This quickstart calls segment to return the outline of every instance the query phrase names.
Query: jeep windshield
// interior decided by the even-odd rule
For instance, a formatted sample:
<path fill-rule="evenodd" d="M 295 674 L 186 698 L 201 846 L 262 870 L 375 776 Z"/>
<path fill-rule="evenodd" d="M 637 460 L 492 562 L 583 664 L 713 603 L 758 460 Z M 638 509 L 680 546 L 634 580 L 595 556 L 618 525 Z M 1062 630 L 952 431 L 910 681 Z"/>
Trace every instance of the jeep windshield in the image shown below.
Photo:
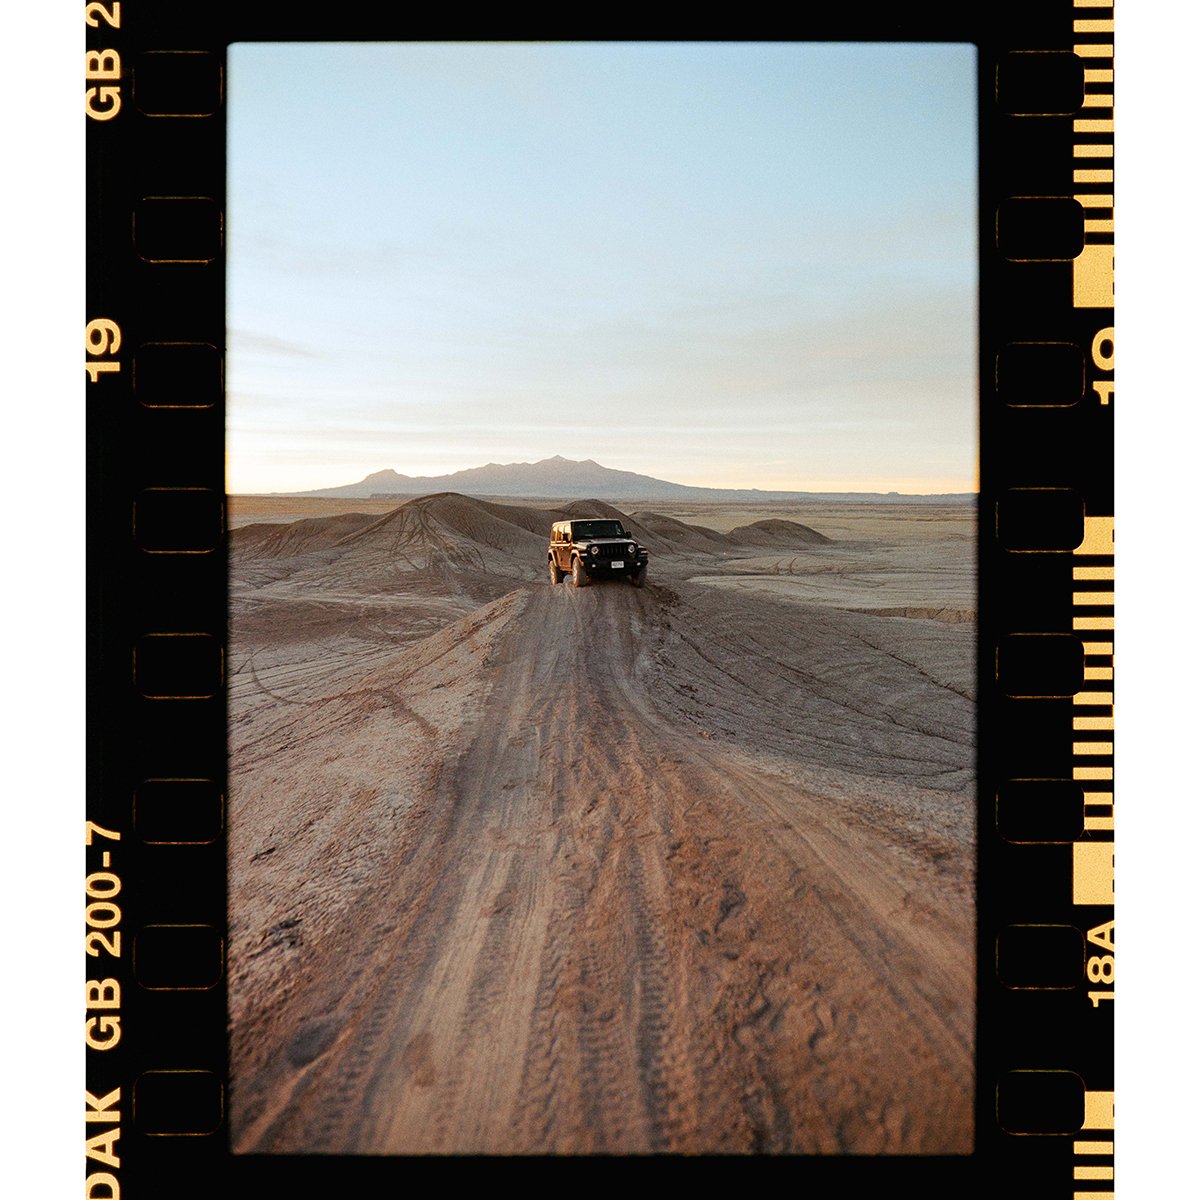
<path fill-rule="evenodd" d="M 628 536 L 620 522 L 611 520 L 592 520 L 590 521 L 577 521 L 572 523 L 572 536 L 575 541 L 584 540 L 610 538 L 622 538 Z"/>

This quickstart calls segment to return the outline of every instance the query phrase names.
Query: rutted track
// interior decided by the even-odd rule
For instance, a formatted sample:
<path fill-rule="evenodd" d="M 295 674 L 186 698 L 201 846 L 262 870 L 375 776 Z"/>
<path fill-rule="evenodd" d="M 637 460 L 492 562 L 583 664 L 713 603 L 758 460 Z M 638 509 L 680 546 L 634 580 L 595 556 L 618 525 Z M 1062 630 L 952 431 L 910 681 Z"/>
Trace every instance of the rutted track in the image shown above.
<path fill-rule="evenodd" d="M 919 837 L 905 847 L 861 819 L 861 812 L 675 717 L 647 692 L 646 673 L 667 644 L 667 593 L 612 584 L 583 589 L 540 586 L 507 601 L 480 662 L 481 697 L 448 757 L 429 772 L 428 795 L 365 888 L 308 950 L 296 954 L 281 992 L 249 1008 L 233 1039 L 234 1149 L 257 1152 L 411 1153 L 764 1152 L 956 1153 L 972 1148 L 974 935 L 970 915 L 970 846 L 921 858 Z"/>

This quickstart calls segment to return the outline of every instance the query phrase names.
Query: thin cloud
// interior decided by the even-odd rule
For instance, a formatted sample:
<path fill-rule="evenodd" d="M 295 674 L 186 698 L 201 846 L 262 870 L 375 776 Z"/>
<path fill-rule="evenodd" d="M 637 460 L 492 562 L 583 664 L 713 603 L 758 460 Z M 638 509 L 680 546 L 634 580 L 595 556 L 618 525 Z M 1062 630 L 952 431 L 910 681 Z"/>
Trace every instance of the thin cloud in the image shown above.
<path fill-rule="evenodd" d="M 232 354 L 258 354 L 270 356 L 297 357 L 311 359 L 324 357 L 322 353 L 308 346 L 273 335 L 255 333 L 227 328 L 226 335 L 227 350 Z"/>

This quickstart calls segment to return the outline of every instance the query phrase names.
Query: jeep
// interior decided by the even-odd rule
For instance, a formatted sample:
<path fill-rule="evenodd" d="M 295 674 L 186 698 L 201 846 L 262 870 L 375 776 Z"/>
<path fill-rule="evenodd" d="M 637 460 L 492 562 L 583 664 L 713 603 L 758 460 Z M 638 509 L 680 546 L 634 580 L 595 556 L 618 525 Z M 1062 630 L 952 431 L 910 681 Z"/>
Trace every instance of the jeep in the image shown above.
<path fill-rule="evenodd" d="M 584 587 L 594 578 L 625 576 L 636 587 L 644 587 L 647 572 L 648 554 L 624 528 L 620 521 L 605 519 L 589 519 L 553 522 L 548 555 L 550 583 L 557 585 L 569 572 L 575 587 Z"/>

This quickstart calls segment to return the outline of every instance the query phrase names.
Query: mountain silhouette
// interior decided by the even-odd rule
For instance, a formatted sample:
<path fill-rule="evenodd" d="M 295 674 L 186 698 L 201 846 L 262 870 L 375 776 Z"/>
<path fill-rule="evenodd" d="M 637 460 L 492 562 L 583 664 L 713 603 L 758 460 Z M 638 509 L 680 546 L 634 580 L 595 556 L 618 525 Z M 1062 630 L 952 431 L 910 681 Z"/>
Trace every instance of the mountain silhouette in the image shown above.
<path fill-rule="evenodd" d="M 900 496 L 895 493 L 827 493 L 750 489 L 730 489 L 688 486 L 632 472 L 604 467 L 592 460 L 570 460 L 558 455 L 532 463 L 489 464 L 438 476 L 410 477 L 388 469 L 371 473 L 358 483 L 279 495 L 356 499 L 417 496 L 450 491 L 480 497 L 627 500 L 742 500 L 847 499 L 901 502 L 974 502 L 974 493 Z"/>

